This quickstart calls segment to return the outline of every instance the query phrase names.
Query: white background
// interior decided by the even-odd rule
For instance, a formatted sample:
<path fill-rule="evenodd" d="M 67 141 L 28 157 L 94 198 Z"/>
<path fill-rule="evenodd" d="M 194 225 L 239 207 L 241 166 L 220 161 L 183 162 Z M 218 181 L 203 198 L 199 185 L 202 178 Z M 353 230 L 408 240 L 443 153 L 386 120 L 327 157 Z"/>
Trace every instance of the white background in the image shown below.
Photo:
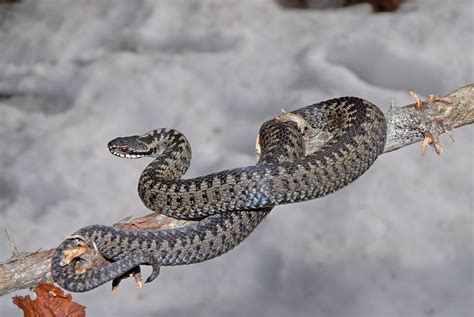
<path fill-rule="evenodd" d="M 408 90 L 416 90 L 420 96 L 444 94 L 461 85 L 473 82 L 473 1 L 428 0 L 407 2 L 395 13 L 373 14 L 369 5 L 327 10 L 284 10 L 268 0 L 94 1 L 25 1 L 9 9 L 0 9 L 0 210 L 0 227 L 9 227 L 22 251 L 54 247 L 78 228 L 93 223 L 110 224 L 129 215 L 140 216 L 148 213 L 136 194 L 137 178 L 147 162 L 121 160 L 109 154 L 105 144 L 114 137 L 145 132 L 158 127 L 173 127 L 185 133 L 192 144 L 194 158 L 188 177 L 253 163 L 255 138 L 261 123 L 285 110 L 290 110 L 325 99 L 347 95 L 361 96 L 387 110 L 392 101 L 397 105 L 412 103 Z M 454 131 L 455 144 L 445 135 L 442 140 L 446 154 L 438 158 L 430 151 L 422 158 L 418 144 L 382 156 L 360 180 L 333 195 L 313 201 L 278 207 L 243 244 L 220 258 L 200 264 L 163 269 L 159 279 L 138 291 L 128 279 L 115 295 L 110 293 L 110 284 L 73 297 L 86 307 L 90 316 L 467 316 L 473 314 L 473 130 L 472 126 Z M 11 302 L 11 294 L 0 298 L 0 316 L 22 316 Z M 11 256 L 5 237 L 0 240 L 0 260 Z"/>

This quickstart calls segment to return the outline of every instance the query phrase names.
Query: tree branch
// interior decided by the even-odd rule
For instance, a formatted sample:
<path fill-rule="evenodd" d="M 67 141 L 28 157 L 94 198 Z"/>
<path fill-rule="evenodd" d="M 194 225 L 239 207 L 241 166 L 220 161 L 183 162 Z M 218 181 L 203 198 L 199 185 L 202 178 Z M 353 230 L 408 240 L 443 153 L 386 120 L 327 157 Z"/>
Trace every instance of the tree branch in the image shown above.
<path fill-rule="evenodd" d="M 474 84 L 470 84 L 457 89 L 442 98 L 434 96 L 430 96 L 427 101 L 420 101 L 414 92 L 415 103 L 402 107 L 391 107 L 385 115 L 387 120 L 388 127 L 387 140 L 385 147 L 384 152 L 389 152 L 414 143 L 431 138 L 433 142 L 433 146 L 439 145 L 439 135 L 446 132 L 451 133 L 455 128 L 474 123 Z"/>
<path fill-rule="evenodd" d="M 474 123 L 474 84 L 470 84 L 456 90 L 444 97 L 430 96 L 427 101 L 419 101 L 414 93 L 415 103 L 402 107 L 396 107 L 392 106 L 386 114 L 388 126 L 387 141 L 384 152 L 389 152 L 422 140 L 422 150 L 424 151 L 428 145 L 433 145 L 437 154 L 442 154 L 443 150 L 439 141 L 439 135 L 445 132 L 449 133 L 455 128 Z M 50 272 L 50 263 L 53 249 L 33 252 L 17 252 L 12 236 L 7 233 L 13 253 L 12 257 L 4 262 L 0 263 L 0 296 L 22 289 L 31 288 L 42 282 L 53 283 Z M 117 227 L 130 230 L 159 230 L 179 228 L 191 223 L 190 221 L 180 220 L 157 214 L 152 214 L 134 219 L 126 219 L 115 225 Z"/>

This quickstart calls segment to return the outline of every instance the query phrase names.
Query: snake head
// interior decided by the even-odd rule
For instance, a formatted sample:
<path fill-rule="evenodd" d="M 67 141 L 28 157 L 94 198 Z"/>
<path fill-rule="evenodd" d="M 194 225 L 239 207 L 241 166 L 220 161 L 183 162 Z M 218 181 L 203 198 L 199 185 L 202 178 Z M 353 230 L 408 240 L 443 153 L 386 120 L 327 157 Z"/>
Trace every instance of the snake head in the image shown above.
<path fill-rule="evenodd" d="M 123 158 L 135 159 L 144 157 L 149 156 L 153 154 L 153 150 L 145 140 L 143 140 L 143 136 L 138 136 L 134 136 L 120 137 L 114 139 L 107 144 L 108 148 L 111 153 L 116 156 Z"/>

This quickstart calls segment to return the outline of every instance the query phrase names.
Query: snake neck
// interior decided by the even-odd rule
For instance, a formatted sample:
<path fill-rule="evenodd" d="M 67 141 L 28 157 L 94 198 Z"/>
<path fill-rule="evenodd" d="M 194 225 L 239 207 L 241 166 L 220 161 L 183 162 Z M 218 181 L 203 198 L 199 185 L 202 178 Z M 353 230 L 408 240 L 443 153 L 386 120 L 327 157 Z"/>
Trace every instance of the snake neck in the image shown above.
<path fill-rule="evenodd" d="M 140 177 L 138 191 L 141 198 L 145 189 L 157 179 L 164 180 L 178 180 L 185 174 L 190 165 L 192 154 L 190 143 L 182 133 L 174 129 L 159 129 L 149 133 L 152 140 L 148 143 L 153 145 L 156 148 L 152 151 L 156 153 L 154 160 L 146 166 Z"/>

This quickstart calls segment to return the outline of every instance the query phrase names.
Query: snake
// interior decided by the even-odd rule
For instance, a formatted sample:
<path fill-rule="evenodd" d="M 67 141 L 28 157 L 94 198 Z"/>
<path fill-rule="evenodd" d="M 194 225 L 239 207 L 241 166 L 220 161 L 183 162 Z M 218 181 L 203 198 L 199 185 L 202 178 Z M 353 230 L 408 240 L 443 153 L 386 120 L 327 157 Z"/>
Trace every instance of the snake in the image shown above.
<path fill-rule="evenodd" d="M 257 164 L 222 171 L 190 179 L 182 178 L 190 165 L 191 157 L 191 147 L 185 136 L 177 130 L 165 128 L 153 130 L 145 134 L 116 138 L 108 143 L 108 149 L 113 155 L 124 158 L 152 157 L 153 161 L 147 165 L 141 174 L 138 184 L 138 193 L 146 208 L 171 217 L 198 221 L 182 228 L 153 231 L 139 231 L 119 229 L 113 226 L 93 225 L 82 228 L 61 243 L 53 252 L 51 270 L 53 280 L 63 288 L 75 292 L 84 292 L 111 281 L 116 284 L 130 272 L 136 272 L 140 265 L 152 265 L 152 272 L 145 283 L 153 281 L 159 274 L 161 266 L 172 266 L 202 262 L 224 254 L 246 239 L 271 211 L 274 206 L 304 201 L 321 197 L 332 193 L 354 181 L 366 171 L 384 150 L 387 126 L 383 112 L 373 103 L 357 97 L 342 97 L 319 102 L 281 115 L 267 121 L 261 126 L 257 140 Z M 82 259 L 78 257 L 69 262 L 64 261 L 66 251 L 85 244 L 93 248 L 108 261 L 107 265 L 93 268 L 79 274 L 75 269 Z"/>

